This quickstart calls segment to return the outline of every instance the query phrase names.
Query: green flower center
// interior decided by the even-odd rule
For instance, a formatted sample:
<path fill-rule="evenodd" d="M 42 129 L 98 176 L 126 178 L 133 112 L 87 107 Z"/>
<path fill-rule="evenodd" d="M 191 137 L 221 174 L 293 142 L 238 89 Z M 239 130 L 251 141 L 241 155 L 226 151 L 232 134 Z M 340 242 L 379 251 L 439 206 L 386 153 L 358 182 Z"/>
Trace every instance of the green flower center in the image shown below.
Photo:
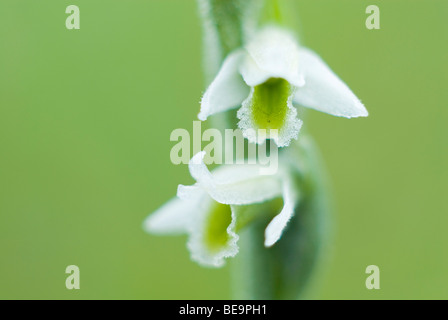
<path fill-rule="evenodd" d="M 227 243 L 229 239 L 229 236 L 227 232 L 227 229 L 230 224 L 232 219 L 231 214 L 231 210 L 230 206 L 213 201 L 212 208 L 211 206 L 210 211 L 206 225 L 205 242 L 209 250 L 213 251 L 217 251 L 223 248 Z"/>
<path fill-rule="evenodd" d="M 252 98 L 250 102 L 250 107 L 252 115 L 252 119 L 257 129 L 278 129 L 282 128 L 286 119 L 288 108 L 288 100 L 292 92 L 292 88 L 288 81 L 280 78 L 271 78 L 264 83 L 254 87 L 254 90 Z"/>
<path fill-rule="evenodd" d="M 213 200 L 205 227 L 205 242 L 207 247 L 210 252 L 215 253 L 223 249 L 228 243 L 230 237 L 227 230 L 232 221 L 232 214 L 230 205 L 222 204 Z M 256 219 L 268 217 L 271 219 L 280 212 L 283 206 L 283 200 L 280 196 L 271 200 L 261 203 L 249 205 L 243 205 L 235 206 L 237 217 L 235 232 L 238 232 L 246 226 L 250 224 Z"/>

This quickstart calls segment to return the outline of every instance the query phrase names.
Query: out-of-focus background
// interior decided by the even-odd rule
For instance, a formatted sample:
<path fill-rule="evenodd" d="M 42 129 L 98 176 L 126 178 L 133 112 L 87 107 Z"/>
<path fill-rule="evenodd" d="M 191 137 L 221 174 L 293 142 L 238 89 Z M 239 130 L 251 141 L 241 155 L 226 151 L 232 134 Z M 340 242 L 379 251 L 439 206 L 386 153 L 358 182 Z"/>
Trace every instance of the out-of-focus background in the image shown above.
<path fill-rule="evenodd" d="M 190 261 L 184 237 L 158 237 L 144 234 L 141 225 L 146 216 L 173 196 L 179 183 L 190 184 L 192 180 L 185 165 L 175 166 L 170 161 L 170 132 L 177 128 L 191 129 L 199 109 L 199 101 L 204 88 L 201 64 L 201 33 L 196 4 L 194 0 L 102 1 L 9 1 L 0 1 L 0 299 L 23 299 L 225 299 L 230 298 L 229 269 L 204 269 Z M 305 123 L 319 144 L 331 180 L 335 202 L 333 252 L 316 297 L 326 299 L 448 298 L 448 210 L 447 201 L 448 41 L 448 3 L 442 0 L 416 1 L 303 0 L 294 2 L 302 42 L 316 51 L 364 102 L 370 113 L 369 118 L 348 120 L 310 111 Z M 81 290 L 65 289 L 65 267 L 72 264 L 79 265 L 81 272 Z M 365 267 L 372 264 L 381 268 L 381 290 L 365 289 Z M 81 12 L 81 30 L 65 29 L 65 7 L 77 4 Z M 365 8 L 371 4 L 377 4 L 381 11 L 381 30 L 367 30 Z"/>

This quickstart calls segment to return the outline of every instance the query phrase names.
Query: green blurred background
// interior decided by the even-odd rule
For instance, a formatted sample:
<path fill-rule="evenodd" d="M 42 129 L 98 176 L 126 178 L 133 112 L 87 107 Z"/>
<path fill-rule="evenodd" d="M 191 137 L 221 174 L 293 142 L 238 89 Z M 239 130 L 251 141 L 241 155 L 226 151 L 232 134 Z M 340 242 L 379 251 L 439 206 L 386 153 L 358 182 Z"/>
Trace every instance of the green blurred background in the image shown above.
<path fill-rule="evenodd" d="M 120 299 L 230 299 L 229 269 L 204 269 L 190 261 L 183 237 L 158 237 L 145 234 L 140 227 L 144 218 L 175 194 L 178 183 L 190 184 L 192 180 L 185 165 L 176 166 L 170 163 L 170 132 L 176 128 L 191 129 L 199 109 L 199 101 L 204 88 L 201 65 L 201 33 L 195 0 L 72 1 L 30 1 L 2 0 L 0 7 L 0 298 L 5 299 Z M 303 0 L 294 4 L 303 43 L 318 52 L 364 102 L 370 113 L 367 119 L 346 120 L 311 111 L 305 123 L 318 142 L 331 179 L 336 205 L 333 253 L 315 298 L 332 299 L 448 298 L 447 166 L 448 76 L 448 2 L 441 0 L 423 1 Z M 365 289 L 365 267 L 372 263 L 381 268 L 381 290 Z M 365 26 L 365 8 L 371 4 L 379 5 L 381 12 L 381 29 L 369 31 Z M 81 12 L 81 30 L 65 29 L 65 7 L 77 4 Z M 79 265 L 81 272 L 81 290 L 67 290 L 65 268 L 71 264 Z"/>

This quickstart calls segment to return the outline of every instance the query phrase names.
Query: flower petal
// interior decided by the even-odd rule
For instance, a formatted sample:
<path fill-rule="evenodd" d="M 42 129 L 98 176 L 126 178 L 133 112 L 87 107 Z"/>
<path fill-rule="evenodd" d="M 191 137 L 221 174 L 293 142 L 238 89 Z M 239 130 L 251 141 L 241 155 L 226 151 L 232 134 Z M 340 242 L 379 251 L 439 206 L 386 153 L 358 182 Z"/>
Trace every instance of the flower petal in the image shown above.
<path fill-rule="evenodd" d="M 279 176 L 275 175 L 260 175 L 263 167 L 259 165 L 241 164 L 243 165 L 225 165 L 220 167 L 212 172 L 209 171 L 203 160 L 205 155 L 204 150 L 195 155 L 190 162 L 190 174 L 198 181 L 197 185 L 191 186 L 184 186 L 180 185 L 178 191 L 178 196 L 182 198 L 189 198 L 188 194 L 194 191 L 198 187 L 202 188 L 216 201 L 223 204 L 241 205 L 262 202 L 280 195 L 282 190 Z"/>
<path fill-rule="evenodd" d="M 264 167 L 258 164 L 225 164 L 215 168 L 212 172 L 213 180 L 216 185 L 231 185 L 240 183 L 244 183 L 244 181 L 254 180 L 255 179 L 260 178 L 260 172 Z M 254 158 L 253 161 L 257 161 Z M 277 179 L 277 177 L 274 178 Z"/>
<path fill-rule="evenodd" d="M 234 108 L 239 107 L 241 103 L 249 94 L 249 89 L 239 74 L 238 69 L 241 59 L 245 54 L 243 50 L 237 50 L 229 55 L 225 60 L 219 72 L 216 77 L 207 89 L 201 101 L 201 109 L 198 118 L 203 121 L 207 119 L 208 116 Z"/>
<path fill-rule="evenodd" d="M 187 186 L 183 185 L 179 184 L 181 185 L 178 185 L 177 193 L 177 197 L 183 200 L 187 201 L 196 199 L 198 194 L 203 194 L 201 193 L 206 192 L 197 184 L 191 186 Z"/>
<path fill-rule="evenodd" d="M 283 189 L 283 199 L 284 205 L 282 211 L 276 216 L 272 219 L 265 230 L 265 241 L 264 245 L 267 247 L 274 245 L 280 238 L 284 229 L 294 213 L 295 203 L 296 205 L 297 200 L 296 196 L 297 192 L 293 187 L 293 184 L 289 181 L 286 177 Z"/>
<path fill-rule="evenodd" d="M 312 108 L 335 116 L 339 116 L 349 118 L 369 115 L 367 111 L 361 102 L 341 79 L 322 61 L 320 57 L 310 50 L 302 48 L 300 51 L 300 67 L 305 77 L 306 85 L 297 90 L 294 98 L 294 102 L 306 107 Z"/>
<path fill-rule="evenodd" d="M 254 38 L 246 47 L 248 53 L 242 63 L 240 70 L 244 80 L 249 86 L 253 87 L 261 84 L 270 78 L 283 78 L 293 85 L 299 87 L 304 85 L 304 80 L 299 71 L 299 65 L 300 59 L 298 43 L 291 33 L 278 27 L 268 26 L 257 33 Z"/>
<path fill-rule="evenodd" d="M 279 180 L 270 175 L 259 175 L 258 179 L 246 180 L 235 184 L 219 185 L 213 188 L 209 188 L 207 191 L 210 196 L 217 201 L 224 204 L 241 205 L 259 203 L 278 196 L 281 194 L 281 189 Z"/>
<path fill-rule="evenodd" d="M 243 136 L 250 141 L 248 142 L 262 144 L 267 139 L 273 139 L 279 147 L 289 146 L 291 139 L 297 139 L 302 123 L 297 117 L 297 110 L 292 104 L 292 99 L 294 95 L 294 90 L 286 80 L 279 78 L 273 78 L 262 84 L 252 88 L 251 93 L 248 98 L 244 101 L 242 107 L 237 111 L 237 116 L 240 120 L 238 124 L 243 133 Z M 271 134 L 271 130 L 276 130 L 274 135 Z"/>
<path fill-rule="evenodd" d="M 200 184 L 204 187 L 206 187 L 214 184 L 212 175 L 211 174 L 204 162 L 204 158 L 207 152 L 203 151 L 199 151 L 196 155 L 195 154 L 189 163 L 189 170 L 192 177 Z"/>
<path fill-rule="evenodd" d="M 239 237 L 235 232 L 236 216 L 230 206 L 215 202 L 210 197 L 206 196 L 201 202 L 201 208 L 198 209 L 195 219 L 190 223 L 188 247 L 192 255 L 192 259 L 205 266 L 220 267 L 225 264 L 225 258 L 235 256 L 238 252 L 237 242 Z"/>
<path fill-rule="evenodd" d="M 182 200 L 177 198 L 173 198 L 153 213 L 147 217 L 143 224 L 143 227 L 146 232 L 157 234 L 182 234 L 187 232 L 187 225 L 189 220 L 196 210 L 196 202 L 192 200 L 190 201 Z"/>

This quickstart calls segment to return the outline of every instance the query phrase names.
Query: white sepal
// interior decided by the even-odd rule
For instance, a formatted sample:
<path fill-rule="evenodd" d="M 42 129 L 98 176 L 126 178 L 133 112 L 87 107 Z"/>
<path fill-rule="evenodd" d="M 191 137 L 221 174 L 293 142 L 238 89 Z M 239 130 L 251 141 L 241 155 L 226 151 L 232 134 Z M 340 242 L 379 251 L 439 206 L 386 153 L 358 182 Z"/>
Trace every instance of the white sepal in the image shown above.
<path fill-rule="evenodd" d="M 204 122 L 207 118 L 207 117 L 216 113 L 223 112 L 240 106 L 242 101 L 246 98 L 249 93 L 249 89 L 245 84 L 238 70 L 242 59 L 245 53 L 243 50 L 237 50 L 229 55 L 225 60 L 218 74 L 207 89 L 201 101 L 201 109 L 198 118 Z"/>
<path fill-rule="evenodd" d="M 157 234 L 182 234 L 187 232 L 187 224 L 193 212 L 195 212 L 197 203 L 193 197 L 188 200 L 185 200 L 177 198 L 173 198 L 144 220 L 143 227 L 146 232 Z"/>
<path fill-rule="evenodd" d="M 295 206 L 297 202 L 298 195 L 298 191 L 295 189 L 293 184 L 288 177 L 285 177 L 283 187 L 283 200 L 284 204 L 281 212 L 273 218 L 266 228 L 265 231 L 265 241 L 264 245 L 267 247 L 274 245 L 280 238 L 289 221 L 292 217 L 294 213 Z"/>
<path fill-rule="evenodd" d="M 306 107 L 310 108 L 336 116 L 349 118 L 358 117 L 364 117 L 368 116 L 368 112 L 360 101 L 347 86 L 322 60 L 319 56 L 309 49 L 301 48 L 300 51 L 301 71 L 304 75 L 306 84 L 297 90 L 294 98 L 294 102 Z"/>

